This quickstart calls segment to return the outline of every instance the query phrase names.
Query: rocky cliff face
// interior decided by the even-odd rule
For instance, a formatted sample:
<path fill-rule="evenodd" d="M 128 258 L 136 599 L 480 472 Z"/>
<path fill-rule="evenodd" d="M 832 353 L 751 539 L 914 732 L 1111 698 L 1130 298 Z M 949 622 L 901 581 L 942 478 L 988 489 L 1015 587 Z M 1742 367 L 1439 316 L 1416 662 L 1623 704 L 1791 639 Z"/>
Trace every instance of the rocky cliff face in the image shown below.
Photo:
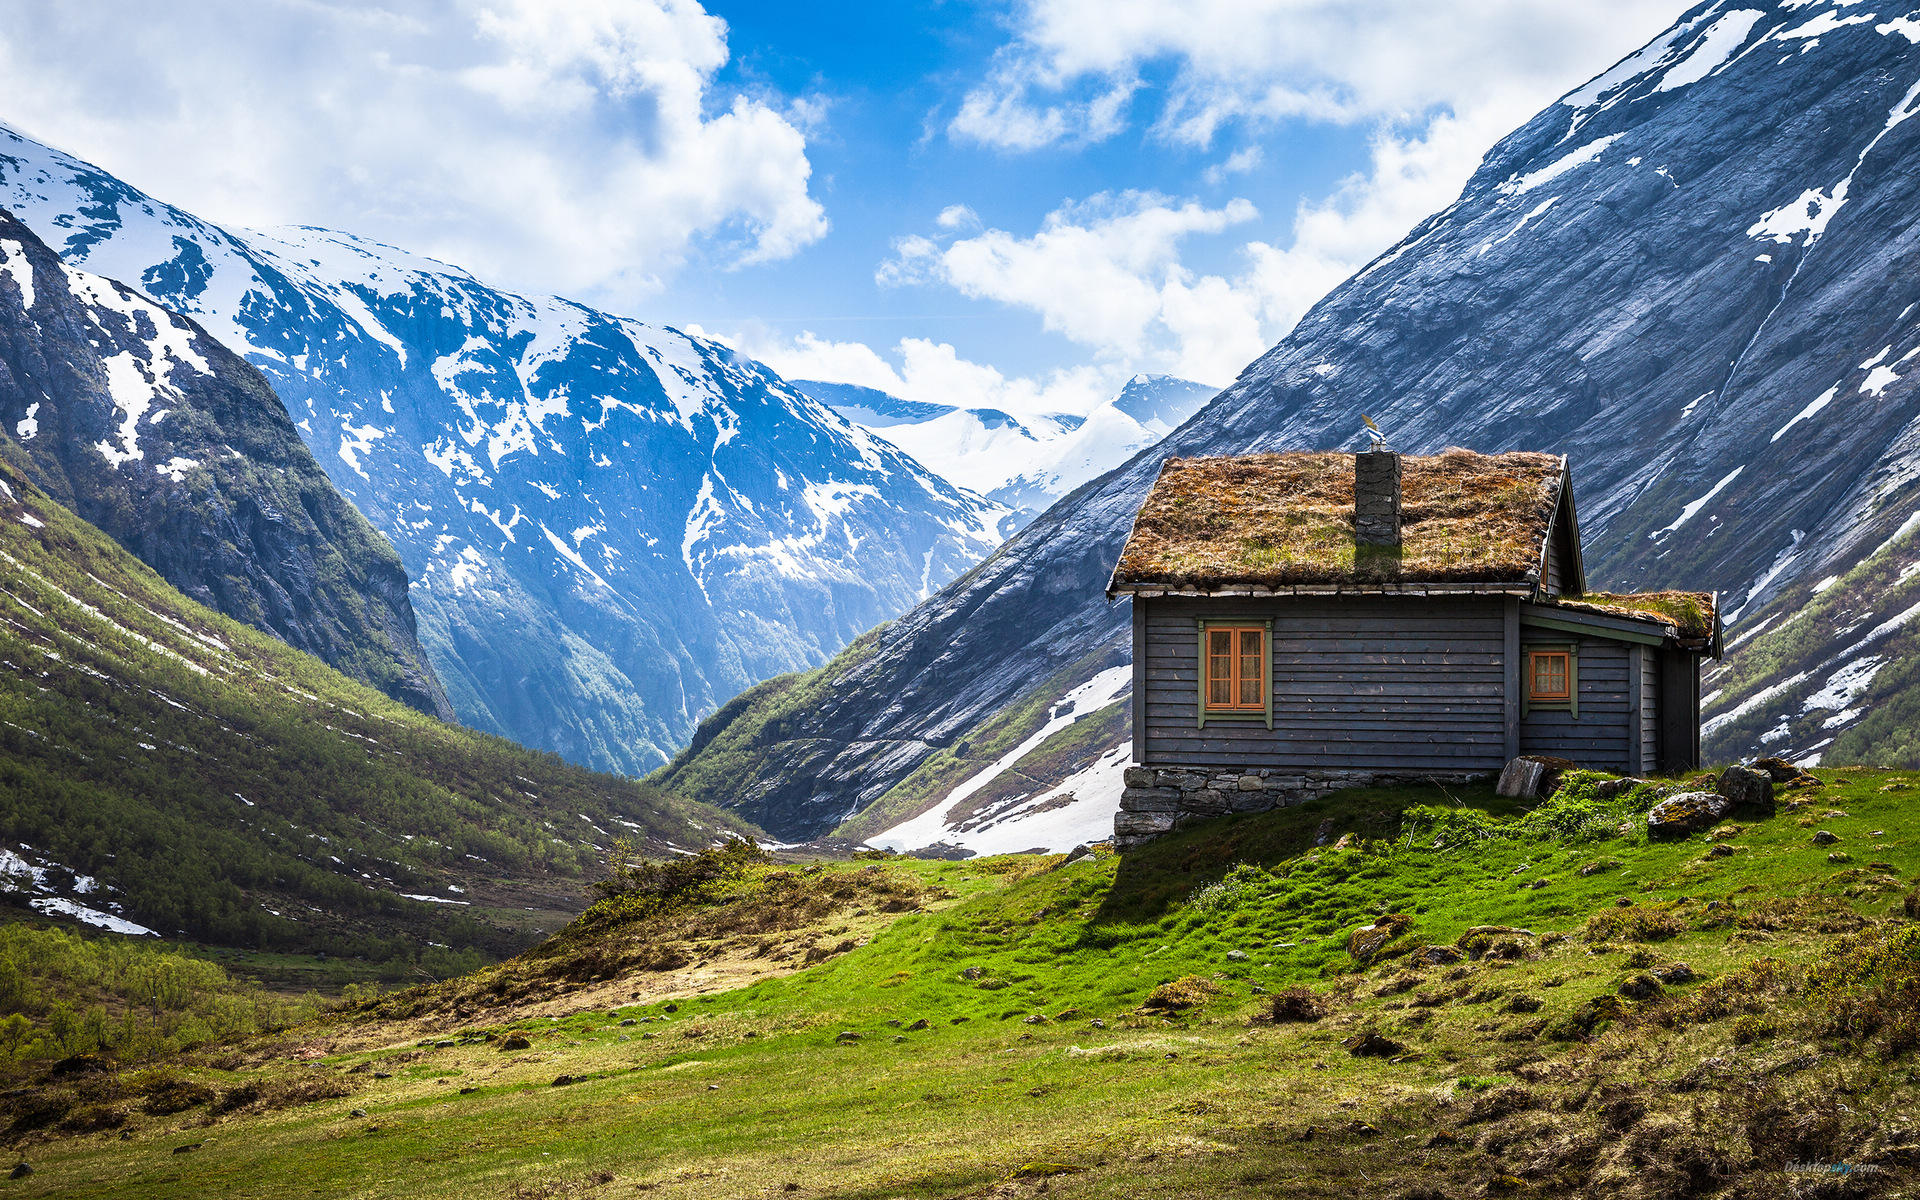
<path fill-rule="evenodd" d="M 96 168 L 0 126 L 0 198 L 69 260 L 122 279 L 195 319 L 270 378 L 331 481 L 392 541 L 412 578 L 423 643 L 461 721 L 597 768 L 633 773 L 661 765 L 705 713 L 758 679 L 819 664 L 861 632 L 913 605 L 997 546 L 1001 509 L 934 476 L 906 455 L 791 388 L 766 367 L 713 342 L 553 298 L 498 291 L 456 267 L 345 234 L 307 228 L 231 233 L 145 195 Z"/>
<path fill-rule="evenodd" d="M 417 640 L 406 575 L 392 547 L 336 492 L 305 446 L 267 380 L 195 325 L 120 283 L 69 266 L 12 216 L 0 210 L 0 435 L 22 446 L 39 487 L 106 533 L 193 599 L 266 632 L 423 711 L 450 718 L 450 708 Z"/>
<path fill-rule="evenodd" d="M 1712 755 L 1768 747 L 1827 754 L 1914 678 L 1899 642 L 1912 615 L 1899 562 L 1848 575 L 1875 555 L 1897 555 L 1919 521 L 1920 231 L 1920 13 L 1905 5 L 1786 0 L 1772 4 L 1701 4 L 1642 50 L 1565 97 L 1494 147 L 1460 197 L 1317 305 L 1290 335 L 1167 440 L 1056 504 L 983 566 L 880 633 L 789 711 L 767 696 L 704 734 L 705 751 L 674 766 L 694 794 L 733 794 L 752 818 L 787 834 L 824 829 L 867 807 L 925 808 L 983 763 L 957 751 L 981 730 L 1057 699 L 1125 652 L 1126 608 L 1106 603 L 1100 591 L 1137 505 L 1163 457 L 1353 445 L 1363 410 L 1378 418 L 1399 449 L 1554 450 L 1571 456 L 1593 586 L 1717 589 L 1750 637 L 1710 693 Z M 1838 627 L 1796 614 L 1829 577 L 1857 580 Z"/>

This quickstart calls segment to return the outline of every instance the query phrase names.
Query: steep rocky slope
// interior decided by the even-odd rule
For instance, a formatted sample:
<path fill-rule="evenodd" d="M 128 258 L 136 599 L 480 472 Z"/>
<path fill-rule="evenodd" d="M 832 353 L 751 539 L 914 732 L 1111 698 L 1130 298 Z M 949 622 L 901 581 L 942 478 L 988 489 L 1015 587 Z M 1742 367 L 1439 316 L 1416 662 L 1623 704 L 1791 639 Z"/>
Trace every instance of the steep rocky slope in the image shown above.
<path fill-rule="evenodd" d="M 125 933 L 149 933 L 254 950 L 321 952 L 370 960 L 402 975 L 423 961 L 449 967 L 516 948 L 572 918 L 617 835 L 656 855 L 700 847 L 736 822 L 619 778 L 593 774 L 552 757 L 420 715 L 275 639 L 198 605 L 33 484 L 23 448 L 0 438 L 0 895 L 0 902 Z"/>
<path fill-rule="evenodd" d="M 422 641 L 460 720 L 599 768 L 636 772 L 661 764 L 704 713 L 758 679 L 821 662 L 862 631 L 908 608 L 994 548 L 1000 509 L 933 476 L 904 454 L 799 393 L 762 365 L 709 341 L 552 298 L 493 289 L 457 267 L 344 234 L 311 228 L 225 231 L 140 192 L 102 170 L 0 126 L 0 200 L 73 264 L 133 283 L 170 308 L 190 315 L 270 378 L 332 482 L 392 541 L 412 579 Z"/>
<path fill-rule="evenodd" d="M 1847 680 L 1913 613 L 1894 592 L 1851 595 L 1844 629 L 1782 616 L 1899 533 L 1920 506 L 1920 439 L 1913 382 L 1920 376 L 1920 208 L 1920 13 L 1909 5 L 1790 0 L 1768 5 L 1701 4 L 1643 49 L 1542 112 L 1492 149 L 1459 198 L 1318 304 L 1289 336 L 1163 443 L 1056 504 L 982 566 L 824 670 L 817 685 L 770 685 L 709 726 L 664 778 L 696 795 L 727 799 L 785 834 L 828 828 L 877 803 L 899 817 L 930 806 L 1045 722 L 1052 703 L 1125 655 L 1126 606 L 1106 603 L 1101 589 L 1134 510 L 1164 456 L 1349 445 L 1364 411 L 1376 416 L 1402 450 L 1534 448 L 1570 454 L 1595 586 L 1718 589 L 1739 629 L 1778 623 L 1737 646 L 1732 665 L 1789 658 L 1776 638 L 1798 638 L 1787 678 L 1757 674 L 1711 696 L 1710 713 L 1755 700 L 1737 721 L 1714 726 L 1708 753 L 1722 757 L 1767 745 L 1818 753 L 1910 683 L 1911 668 Z M 1766 738 L 1784 715 L 1818 712 L 1819 735 Z M 1049 787 L 1090 763 L 1090 746 L 1032 780 Z M 1021 712 L 1015 728 L 981 749 L 977 732 Z M 1826 689 L 1848 690 L 1847 703 L 1825 709 Z"/>
<path fill-rule="evenodd" d="M 190 321 L 167 311 L 125 285 L 67 266 L 25 226 L 0 209 L 0 436 L 24 447 L 36 484 L 109 534 L 189 596 L 279 638 L 428 713 L 451 714 L 418 641 L 406 575 L 394 551 L 331 486 L 264 378 Z"/>

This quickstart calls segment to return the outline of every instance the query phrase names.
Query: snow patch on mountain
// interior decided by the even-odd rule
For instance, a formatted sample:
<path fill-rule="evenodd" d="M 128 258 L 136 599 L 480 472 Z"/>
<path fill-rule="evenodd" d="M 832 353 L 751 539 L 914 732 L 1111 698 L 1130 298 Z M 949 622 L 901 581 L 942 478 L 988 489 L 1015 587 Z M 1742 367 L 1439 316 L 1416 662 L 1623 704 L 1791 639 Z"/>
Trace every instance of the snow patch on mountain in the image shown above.
<path fill-rule="evenodd" d="M 663 762 L 707 711 L 759 679 L 812 665 L 970 567 L 998 546 L 1004 507 L 945 480 L 884 439 L 795 390 L 763 365 L 709 340 L 557 298 L 504 292 L 447 263 L 347 233 L 307 227 L 225 230 L 152 198 L 90 165 L 0 125 L 0 202 L 84 273 L 135 281 L 159 303 L 187 314 L 266 373 L 331 480 L 396 547 L 411 577 L 422 640 L 461 720 L 600 768 L 639 773 Z M 168 373 L 196 365 L 160 307 L 102 284 L 98 303 L 141 310 L 154 326 L 148 355 L 109 366 L 126 421 L 102 453 L 137 459 L 140 432 L 164 414 Z"/>
<path fill-rule="evenodd" d="M 1169 434 L 1217 392 L 1209 386 L 1164 375 L 1138 374 L 1114 398 L 1085 416 L 1058 413 L 1015 416 L 996 409 L 954 407 L 901 399 L 873 389 L 821 381 L 802 381 L 795 384 L 847 419 L 890 442 L 951 483 L 980 493 L 1011 511 L 999 532 L 1010 534 L 1062 496 Z"/>

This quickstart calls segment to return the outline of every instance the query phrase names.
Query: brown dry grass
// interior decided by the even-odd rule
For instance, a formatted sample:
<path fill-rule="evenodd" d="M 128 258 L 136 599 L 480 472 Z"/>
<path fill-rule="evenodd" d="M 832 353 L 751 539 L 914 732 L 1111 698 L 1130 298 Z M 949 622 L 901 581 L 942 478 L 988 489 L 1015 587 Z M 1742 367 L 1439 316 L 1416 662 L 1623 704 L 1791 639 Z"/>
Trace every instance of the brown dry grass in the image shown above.
<path fill-rule="evenodd" d="M 1352 582 L 1526 582 L 1536 574 L 1564 460 L 1552 455 L 1520 452 L 1489 456 L 1455 448 L 1434 456 L 1406 456 L 1403 461 L 1403 545 L 1400 554 L 1357 550 L 1353 527 L 1353 455 L 1341 453 L 1295 453 L 1169 460 L 1141 509 L 1115 574 L 1115 584 L 1162 584 L 1176 586 L 1275 585 Z"/>

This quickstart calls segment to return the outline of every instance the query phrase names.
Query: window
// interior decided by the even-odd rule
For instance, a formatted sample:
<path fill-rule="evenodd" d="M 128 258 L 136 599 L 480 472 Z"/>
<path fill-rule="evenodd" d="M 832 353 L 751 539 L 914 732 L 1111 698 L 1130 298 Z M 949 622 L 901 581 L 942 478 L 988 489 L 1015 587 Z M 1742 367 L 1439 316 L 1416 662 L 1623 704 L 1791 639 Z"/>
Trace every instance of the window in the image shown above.
<path fill-rule="evenodd" d="M 1529 655 L 1531 676 L 1530 699 L 1536 703 L 1546 701 L 1566 701 L 1570 696 L 1569 678 L 1570 656 L 1566 651 L 1538 651 Z"/>
<path fill-rule="evenodd" d="M 1265 627 L 1213 625 L 1205 628 L 1205 706 L 1209 711 L 1265 713 L 1267 704 L 1267 640 Z"/>
<path fill-rule="evenodd" d="M 1578 650 L 1571 645 L 1529 646 L 1524 661 L 1525 672 L 1522 713 L 1543 710 L 1568 712 L 1578 719 Z"/>

